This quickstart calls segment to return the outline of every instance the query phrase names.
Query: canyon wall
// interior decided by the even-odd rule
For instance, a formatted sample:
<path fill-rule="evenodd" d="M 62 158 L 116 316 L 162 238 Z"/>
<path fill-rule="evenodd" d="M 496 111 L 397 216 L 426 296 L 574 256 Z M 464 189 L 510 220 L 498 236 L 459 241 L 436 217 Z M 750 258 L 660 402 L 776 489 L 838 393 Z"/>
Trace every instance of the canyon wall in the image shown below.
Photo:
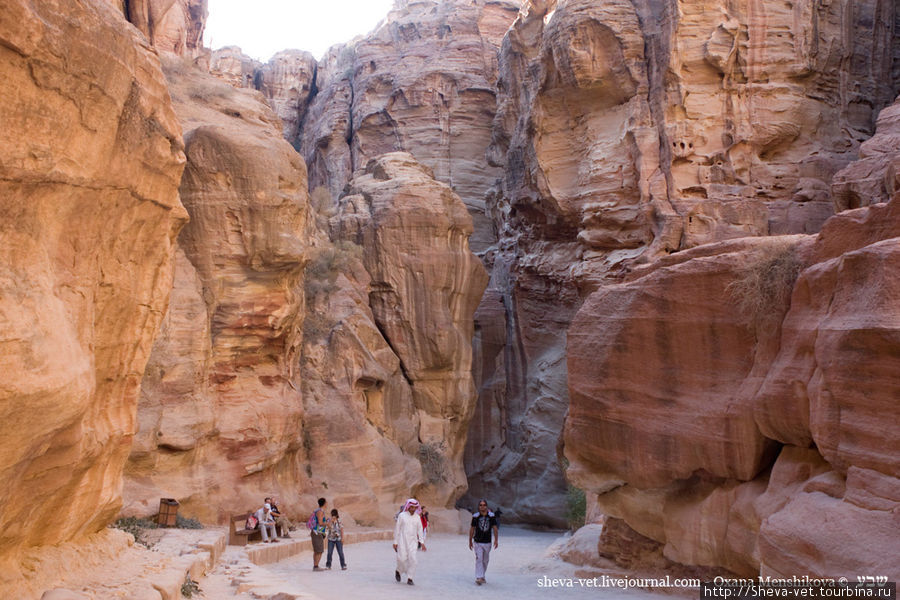
<path fill-rule="evenodd" d="M 371 158 L 387 152 L 406 151 L 433 171 L 437 180 L 447 184 L 463 199 L 474 221 L 472 248 L 479 253 L 496 238 L 485 212 L 485 196 L 502 169 L 487 164 L 484 157 L 490 138 L 496 103 L 497 52 L 501 39 L 518 12 L 519 3 L 508 0 L 454 0 L 448 1 L 398 2 L 376 30 L 359 40 L 332 48 L 319 63 L 316 75 L 316 95 L 309 104 L 298 142 L 309 169 L 311 189 L 324 185 L 336 199 L 355 170 L 364 167 Z"/>
<path fill-rule="evenodd" d="M 861 170 L 894 194 L 891 202 L 843 212 L 828 220 L 819 235 L 751 238 L 708 245 L 671 256 L 633 273 L 623 282 L 602 287 L 587 299 L 569 330 L 570 407 L 565 430 L 566 457 L 572 462 L 568 474 L 591 494 L 598 510 L 625 521 L 630 528 L 655 541 L 666 558 L 681 563 L 723 567 L 741 575 L 845 577 L 863 568 L 894 576 L 900 572 L 900 546 L 889 532 L 897 529 L 900 504 L 900 445 L 883 423 L 896 421 L 898 322 L 893 297 L 900 273 L 900 198 L 894 166 L 899 158 L 897 104 L 883 112 L 876 140 L 881 140 L 882 168 L 870 168 L 871 155 L 835 175 L 842 182 Z"/>
<path fill-rule="evenodd" d="M 101 528 L 122 512 L 150 516 L 161 496 L 179 498 L 183 514 L 218 523 L 276 493 L 299 519 L 321 495 L 364 525 L 384 525 L 410 493 L 431 505 L 437 528 L 456 529 L 454 506 L 485 497 L 510 520 L 565 526 L 567 479 L 587 491 L 591 515 L 606 514 L 605 549 L 635 541 L 670 561 L 762 575 L 897 573 L 900 449 L 888 425 L 896 420 L 896 312 L 900 113 L 900 82 L 900 9 L 888 2 L 821 3 L 532 0 L 524 5 L 506 0 L 400 1 L 373 34 L 332 49 L 318 65 L 306 52 L 284 51 L 263 66 L 232 47 L 206 57 L 199 43 L 207 10 L 203 0 L 62 4 L 12 1 L 0 17 L 0 69 L 7 76 L 0 132 L 4 191 L 0 289 L 1 350 L 3 415 L 16 424 L 0 444 L 0 561 L 6 582 L 21 548 L 75 539 Z"/>
<path fill-rule="evenodd" d="M 138 414 L 139 428 L 126 473 L 124 514 L 152 515 L 158 497 L 178 497 L 184 513 L 213 523 L 257 505 L 264 495 L 276 494 L 293 517 L 300 518 L 323 495 L 353 518 L 370 525 L 388 522 L 400 502 L 414 492 L 433 505 L 435 515 L 452 506 L 465 487 L 462 447 L 475 398 L 471 378 L 472 315 L 483 288 L 484 270 L 467 248 L 472 224 L 457 196 L 409 155 L 380 157 L 359 173 L 342 205 L 354 208 L 350 226 L 333 229 L 327 217 L 341 218 L 331 197 L 311 209 L 304 163 L 281 136 L 294 140 L 318 69 L 310 54 L 284 50 L 263 66 L 232 47 L 211 53 L 208 76 L 187 56 L 168 55 L 164 63 L 176 109 L 184 128 L 188 163 L 180 191 L 192 220 L 180 236 L 173 298 L 144 378 Z M 451 510 L 441 525 L 455 531 L 457 518 Z M 362 198 L 372 202 L 361 221 Z"/>
<path fill-rule="evenodd" d="M 279 120 L 256 92 L 236 89 L 196 69 L 179 57 L 167 56 L 164 65 L 176 112 L 184 130 L 187 163 L 179 192 L 191 220 L 179 235 L 173 296 L 143 379 L 138 414 L 139 427 L 126 471 L 125 514 L 154 514 L 159 497 L 177 497 L 187 513 L 207 522 L 223 522 L 228 514 L 255 506 L 272 486 L 273 473 L 280 473 L 282 487 L 298 488 L 296 456 L 301 449 L 302 399 L 294 378 L 302 336 L 303 307 L 302 278 L 306 258 L 308 205 L 305 165 L 281 135 Z"/>
<path fill-rule="evenodd" d="M 140 30 L 153 47 L 162 52 L 172 53 L 193 58 L 203 53 L 202 37 L 208 15 L 208 0 L 107 0 L 122 11 L 127 20 Z"/>
<path fill-rule="evenodd" d="M 155 52 L 114 6 L 107 4 L 9 1 L 0 15 L 0 69 L 4 78 L 0 131 L 0 216 L 0 373 L 0 411 L 7 425 L 0 441 L 0 562 L 0 580 L 15 579 L 18 572 L 12 560 L 23 547 L 50 545 L 96 532 L 113 519 L 121 506 L 122 471 L 132 442 L 141 378 L 172 287 L 176 235 L 188 218 L 178 198 L 178 187 L 185 161 L 181 133 Z"/>
<path fill-rule="evenodd" d="M 559 517 L 564 500 L 558 437 L 569 401 L 566 379 L 566 329 L 585 297 L 598 287 L 618 280 L 638 265 L 687 249 L 740 237 L 817 232 L 833 211 L 835 173 L 856 158 L 862 142 L 873 134 L 877 112 L 895 98 L 900 78 L 900 46 L 897 42 L 899 12 L 894 5 L 874 1 L 855 3 L 851 11 L 834 4 L 755 2 L 604 2 L 538 0 L 526 3 L 502 44 L 497 115 L 488 157 L 505 172 L 488 206 L 500 235 L 483 311 L 495 324 L 478 328 L 483 351 L 476 351 L 476 369 L 482 401 L 476 413 L 467 458 L 473 495 L 493 498 L 504 506 L 540 503 L 541 509 L 528 512 Z M 742 468 L 747 469 L 773 450 L 756 439 Z M 738 364 L 748 355 L 721 356 Z M 731 331 L 729 341 L 747 333 Z"/>
<path fill-rule="evenodd" d="M 458 196 L 408 153 L 390 153 L 374 159 L 351 180 L 337 210 L 327 219 L 332 242 L 321 243 L 307 271 L 306 286 L 309 302 L 302 371 L 307 423 L 304 434 L 310 448 L 310 478 L 322 495 L 331 495 L 359 521 L 370 523 L 392 519 L 400 502 L 411 493 L 430 505 L 438 528 L 455 531 L 458 517 L 451 511 L 442 513 L 441 508 L 451 508 L 467 484 L 461 454 L 475 399 L 470 368 L 473 314 L 486 283 L 484 269 L 467 245 L 473 223 Z"/>

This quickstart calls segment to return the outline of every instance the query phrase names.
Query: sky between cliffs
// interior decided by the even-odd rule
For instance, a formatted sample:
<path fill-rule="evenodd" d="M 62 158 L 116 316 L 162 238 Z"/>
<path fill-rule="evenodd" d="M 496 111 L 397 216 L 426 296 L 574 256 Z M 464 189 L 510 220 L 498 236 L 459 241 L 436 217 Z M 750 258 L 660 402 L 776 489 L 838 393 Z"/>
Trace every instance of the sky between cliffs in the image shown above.
<path fill-rule="evenodd" d="M 263 62 L 282 49 L 299 49 L 309 51 L 319 60 L 330 46 L 348 41 L 357 35 L 369 33 L 386 16 L 394 0 L 208 0 L 209 13 L 204 34 L 204 45 L 215 49 L 231 45 L 240 46 L 245 54 Z"/>

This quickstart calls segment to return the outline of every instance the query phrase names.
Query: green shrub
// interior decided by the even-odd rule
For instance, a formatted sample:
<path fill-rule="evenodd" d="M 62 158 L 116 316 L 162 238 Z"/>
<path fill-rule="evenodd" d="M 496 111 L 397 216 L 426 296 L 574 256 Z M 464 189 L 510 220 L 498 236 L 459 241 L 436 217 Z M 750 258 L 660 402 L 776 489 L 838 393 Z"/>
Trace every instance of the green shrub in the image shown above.
<path fill-rule="evenodd" d="M 192 597 L 194 593 L 199 593 L 200 591 L 199 585 L 191 579 L 190 574 L 187 574 L 184 582 L 181 587 L 181 592 L 182 596 L 188 598 Z"/>
<path fill-rule="evenodd" d="M 570 528 L 574 531 L 585 525 L 586 515 L 586 496 L 584 491 L 570 484 L 569 483 L 567 491 L 567 504 L 566 517 Z"/>
<path fill-rule="evenodd" d="M 184 529 L 203 529 L 204 527 L 202 523 L 198 520 L 191 518 L 182 517 L 179 513 L 176 516 L 176 527 Z"/>
<path fill-rule="evenodd" d="M 422 466 L 423 473 L 428 483 L 435 483 L 446 480 L 446 471 L 445 458 L 442 452 L 439 444 L 428 443 L 420 445 L 418 452 L 418 459 Z"/>
<path fill-rule="evenodd" d="M 127 517 L 119 519 L 112 524 L 111 527 L 130 533 L 134 538 L 135 542 L 148 548 L 152 545 L 145 539 L 144 534 L 147 529 L 158 529 L 157 522 L 147 519 L 132 517 Z"/>

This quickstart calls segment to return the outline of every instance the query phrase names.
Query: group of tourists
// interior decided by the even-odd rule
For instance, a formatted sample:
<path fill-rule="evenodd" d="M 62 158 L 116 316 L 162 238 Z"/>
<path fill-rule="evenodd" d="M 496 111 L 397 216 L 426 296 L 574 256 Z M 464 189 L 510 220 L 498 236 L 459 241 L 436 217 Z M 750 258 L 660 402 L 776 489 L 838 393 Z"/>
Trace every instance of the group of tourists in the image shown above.
<path fill-rule="evenodd" d="M 396 516 L 393 540 L 393 548 L 396 554 L 395 580 L 401 583 L 405 577 L 407 585 L 414 585 L 418 550 L 427 551 L 426 542 L 429 513 L 415 498 L 409 498 Z M 343 526 L 337 509 L 333 509 L 326 515 L 327 503 L 326 498 L 319 498 L 315 509 L 307 521 L 313 548 L 313 571 L 331 570 L 333 553 L 337 549 L 342 571 L 348 569 L 343 549 Z M 469 530 L 468 545 L 475 555 L 475 584 L 480 585 L 486 583 L 485 576 L 492 548 L 497 549 L 499 542 L 498 519 L 496 514 L 489 510 L 486 500 L 479 500 L 477 511 L 473 513 Z M 277 541 L 276 531 L 280 528 L 282 538 L 288 538 L 295 527 L 279 510 L 273 497 L 267 497 L 262 508 L 255 513 L 265 543 Z M 320 567 L 320 561 L 325 549 L 326 538 L 328 542 L 325 568 Z"/>

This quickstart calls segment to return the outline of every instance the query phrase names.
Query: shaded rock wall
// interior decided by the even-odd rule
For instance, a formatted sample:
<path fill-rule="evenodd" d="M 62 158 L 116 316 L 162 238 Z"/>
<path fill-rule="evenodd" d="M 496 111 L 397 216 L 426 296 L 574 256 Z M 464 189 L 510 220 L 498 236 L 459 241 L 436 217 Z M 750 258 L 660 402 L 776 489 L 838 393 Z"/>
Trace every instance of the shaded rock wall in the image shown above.
<path fill-rule="evenodd" d="M 176 192 L 185 162 L 181 134 L 155 52 L 114 6 L 103 3 L 12 2 L 5 2 L 0 21 L 0 69 L 4 80 L 3 109 L 0 113 L 0 321 L 0 414 L 8 425 L 0 440 L 0 558 L 3 583 L 16 576 L 17 568 L 8 564 L 23 547 L 54 544 L 98 531 L 111 521 L 121 506 L 122 471 L 136 427 L 135 418 L 140 382 L 172 285 L 175 238 L 187 217 Z"/>
<path fill-rule="evenodd" d="M 605 3 L 543 0 L 526 3 L 501 48 L 498 107 L 489 159 L 504 168 L 503 179 L 489 205 L 499 236 L 488 294 L 497 300 L 489 318 L 505 317 L 505 326 L 481 326 L 483 349 L 476 349 L 482 400 L 474 418 L 467 466 L 471 480 L 491 481 L 476 494 L 492 497 L 505 506 L 521 502 L 522 490 L 508 493 L 506 483 L 525 471 L 557 484 L 542 487 L 544 507 L 564 506 L 563 484 L 552 438 L 562 425 L 568 400 L 563 362 L 567 324 L 588 292 L 641 264 L 672 252 L 740 237 L 816 232 L 834 211 L 831 187 L 835 173 L 856 158 L 861 142 L 873 134 L 877 112 L 896 96 L 900 49 L 896 35 L 899 14 L 894 4 L 859 2 L 850 11 L 833 4 L 754 2 L 720 3 L 618 1 Z M 725 333 L 730 342 L 744 334 L 736 328 Z M 758 447 L 741 464 L 751 469 Z M 739 364 L 746 356 L 720 357 Z M 548 507 L 545 514 L 562 517 Z"/>
<path fill-rule="evenodd" d="M 202 38 L 208 13 L 208 0 L 106 0 L 118 6 L 129 21 L 138 28 L 158 51 L 172 53 L 193 58 L 203 52 Z"/>
<path fill-rule="evenodd" d="M 595 495 L 600 510 L 623 520 L 635 531 L 662 543 L 664 556 L 681 563 L 724 567 L 740 574 L 842 576 L 864 567 L 888 574 L 900 573 L 900 547 L 886 532 L 896 528 L 900 480 L 900 445 L 880 424 L 897 418 L 896 351 L 900 344 L 893 298 L 898 279 L 898 194 L 889 203 L 843 212 L 828 220 L 819 235 L 739 240 L 706 246 L 678 254 L 632 274 L 625 283 L 602 287 L 585 302 L 569 331 L 570 409 L 565 431 L 566 456 L 571 460 L 570 476 Z M 834 197 L 856 172 L 895 190 L 892 166 L 899 154 L 886 143 L 879 168 L 866 156 L 839 174 Z M 893 140 L 895 106 L 886 110 L 874 140 Z"/>
<path fill-rule="evenodd" d="M 281 120 L 284 136 L 296 149 L 299 145 L 298 134 L 300 125 L 304 119 L 316 76 L 317 65 L 313 56 L 308 52 L 297 50 L 284 50 L 275 54 L 267 63 L 263 64 L 243 54 L 239 47 L 229 46 L 211 52 L 209 68 L 211 73 L 237 87 L 256 89 L 260 91 Z"/>

